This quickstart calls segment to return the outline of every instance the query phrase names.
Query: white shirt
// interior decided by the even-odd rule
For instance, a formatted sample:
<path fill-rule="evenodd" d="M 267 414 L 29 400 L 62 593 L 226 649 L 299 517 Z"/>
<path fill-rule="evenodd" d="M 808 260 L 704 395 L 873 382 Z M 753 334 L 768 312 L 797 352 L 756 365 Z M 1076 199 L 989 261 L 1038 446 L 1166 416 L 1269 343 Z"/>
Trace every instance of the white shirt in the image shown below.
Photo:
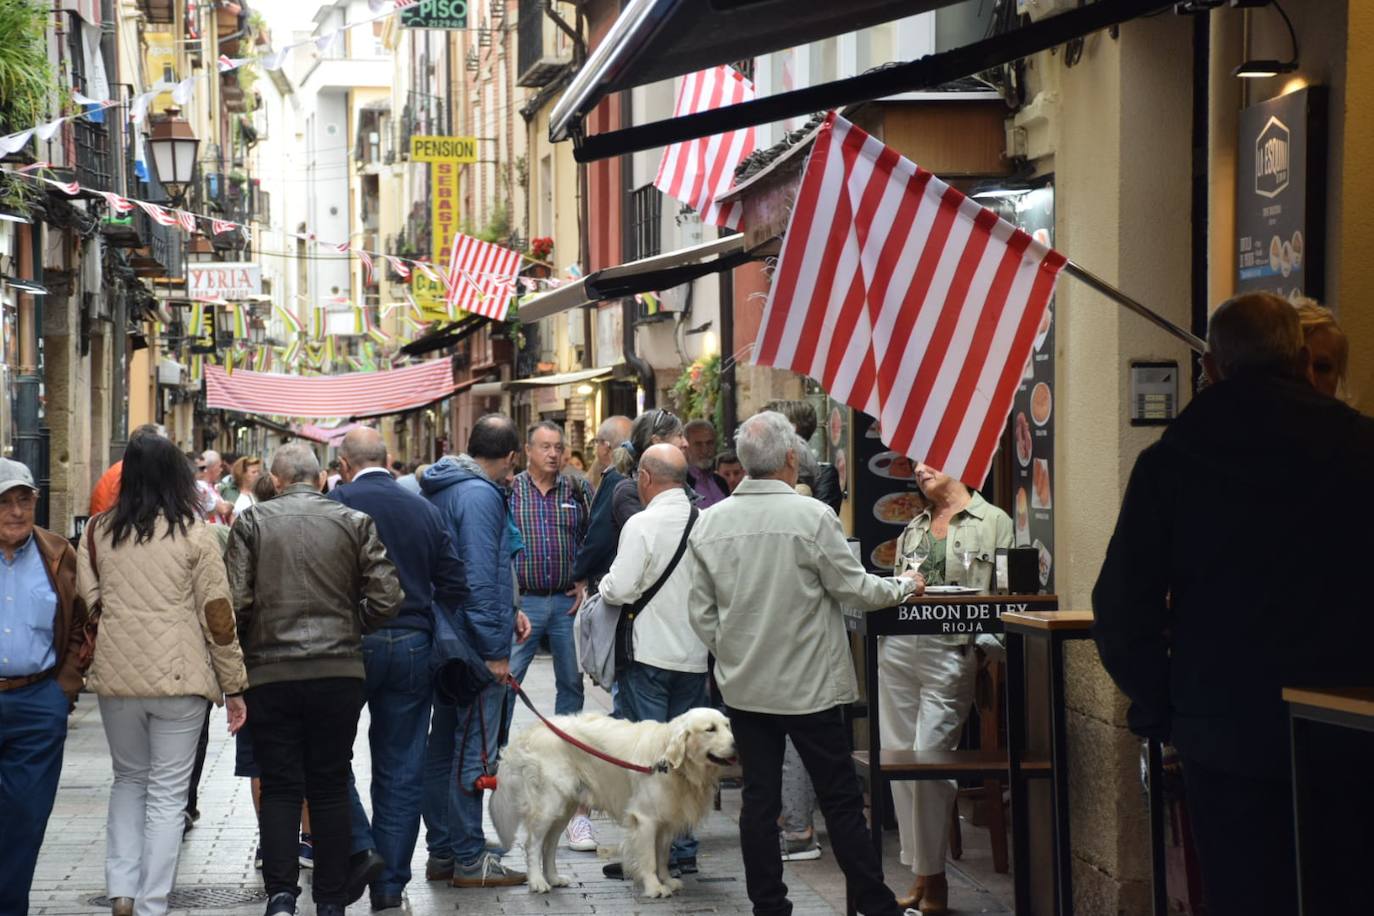
<path fill-rule="evenodd" d="M 255 504 L 256 501 L 250 491 L 244 491 L 239 494 L 233 506 L 233 517 L 236 518 L 245 510 Z"/>
<path fill-rule="evenodd" d="M 355 481 L 368 474 L 385 474 L 390 477 L 392 473 L 387 468 L 379 466 L 372 466 L 360 470 L 354 473 L 352 480 Z"/>
<path fill-rule="evenodd" d="M 690 505 L 685 489 L 678 488 L 657 494 L 644 510 L 628 519 L 621 531 L 616 557 L 609 571 L 600 583 L 599 591 L 608 603 L 629 606 L 650 589 L 667 567 L 678 547 L 690 512 Z M 703 673 L 707 670 L 707 649 L 691 628 L 687 612 L 691 583 L 691 553 L 687 552 L 648 606 L 641 611 L 634 622 L 634 657 L 637 662 L 673 671 Z"/>

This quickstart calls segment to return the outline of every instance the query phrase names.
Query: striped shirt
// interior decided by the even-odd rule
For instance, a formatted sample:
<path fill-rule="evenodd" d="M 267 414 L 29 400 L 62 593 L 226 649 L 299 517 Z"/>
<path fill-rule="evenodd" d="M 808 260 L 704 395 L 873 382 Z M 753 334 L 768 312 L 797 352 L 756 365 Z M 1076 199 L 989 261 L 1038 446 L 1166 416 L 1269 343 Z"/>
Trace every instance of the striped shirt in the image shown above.
<path fill-rule="evenodd" d="M 525 548 L 515 559 L 517 581 L 520 589 L 538 591 L 566 590 L 572 586 L 574 561 L 587 529 L 592 492 L 586 480 L 560 473 L 555 486 L 542 494 L 527 471 L 514 477 L 510 501 L 511 514 L 525 544 Z"/>

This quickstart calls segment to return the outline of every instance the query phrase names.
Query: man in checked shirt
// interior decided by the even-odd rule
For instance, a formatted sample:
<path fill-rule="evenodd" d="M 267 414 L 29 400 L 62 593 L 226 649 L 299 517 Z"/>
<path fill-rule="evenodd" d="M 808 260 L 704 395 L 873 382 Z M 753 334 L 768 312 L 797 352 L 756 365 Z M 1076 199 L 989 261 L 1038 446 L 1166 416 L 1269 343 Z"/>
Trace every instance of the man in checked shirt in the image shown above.
<path fill-rule="evenodd" d="M 521 596 L 521 607 L 531 623 L 530 638 L 512 648 L 511 675 L 521 682 L 544 635 L 548 635 L 554 666 L 556 686 L 555 714 L 576 714 L 583 710 L 584 692 L 574 639 L 574 616 L 583 598 L 573 579 L 574 560 L 588 528 L 592 490 L 585 479 L 560 473 L 564 448 L 562 428 L 545 420 L 529 427 L 525 447 L 527 469 L 513 479 L 510 501 L 511 514 L 525 546 L 515 559 L 516 580 Z M 569 847 L 579 850 L 597 849 L 586 812 L 580 810 L 567 827 Z"/>

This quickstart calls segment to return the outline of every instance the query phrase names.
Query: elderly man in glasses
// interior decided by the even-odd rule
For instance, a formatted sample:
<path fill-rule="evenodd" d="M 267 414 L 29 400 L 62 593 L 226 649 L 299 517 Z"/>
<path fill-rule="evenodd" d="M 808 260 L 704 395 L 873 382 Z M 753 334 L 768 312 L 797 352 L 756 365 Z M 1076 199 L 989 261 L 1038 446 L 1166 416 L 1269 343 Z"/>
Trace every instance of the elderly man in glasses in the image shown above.
<path fill-rule="evenodd" d="M 0 913 L 27 914 L 32 877 L 58 785 L 69 712 L 83 683 L 78 661 L 86 615 L 85 602 L 76 594 L 76 554 L 66 539 L 35 525 L 38 491 L 28 466 L 0 457 L 0 834 L 6 841 L 6 852 L 0 856 Z"/>

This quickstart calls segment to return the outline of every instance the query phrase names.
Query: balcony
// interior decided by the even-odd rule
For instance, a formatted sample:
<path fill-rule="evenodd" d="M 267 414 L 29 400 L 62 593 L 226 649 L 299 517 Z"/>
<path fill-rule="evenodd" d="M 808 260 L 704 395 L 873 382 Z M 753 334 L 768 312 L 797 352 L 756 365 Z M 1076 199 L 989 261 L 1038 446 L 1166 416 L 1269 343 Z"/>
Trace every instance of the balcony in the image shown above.
<path fill-rule="evenodd" d="M 573 63 L 573 49 L 571 40 L 545 13 L 543 0 L 521 0 L 519 7 L 518 36 L 518 86 L 533 88 L 543 87 L 557 77 L 559 73 Z"/>
<path fill-rule="evenodd" d="M 175 0 L 138 0 L 137 6 L 144 16 L 147 22 L 151 24 L 172 24 L 175 20 Z"/>
<path fill-rule="evenodd" d="M 122 109 L 103 112 L 100 124 L 88 118 L 76 118 L 70 122 L 72 141 L 75 148 L 75 178 L 83 186 L 104 189 L 114 188 L 115 169 L 110 140 L 111 130 L 120 131 Z M 85 65 L 82 30 L 75 28 L 69 34 L 69 43 L 72 89 L 86 96 L 90 91 Z M 103 55 L 105 49 L 97 46 L 94 52 Z"/>
<path fill-rule="evenodd" d="M 201 188 L 205 205 L 210 213 L 224 220 L 245 224 L 253 220 L 253 187 L 247 180 L 234 173 L 213 172 L 204 175 Z M 241 232 L 226 232 L 211 238 L 215 249 L 221 252 L 238 252 L 245 247 L 246 241 Z"/>

